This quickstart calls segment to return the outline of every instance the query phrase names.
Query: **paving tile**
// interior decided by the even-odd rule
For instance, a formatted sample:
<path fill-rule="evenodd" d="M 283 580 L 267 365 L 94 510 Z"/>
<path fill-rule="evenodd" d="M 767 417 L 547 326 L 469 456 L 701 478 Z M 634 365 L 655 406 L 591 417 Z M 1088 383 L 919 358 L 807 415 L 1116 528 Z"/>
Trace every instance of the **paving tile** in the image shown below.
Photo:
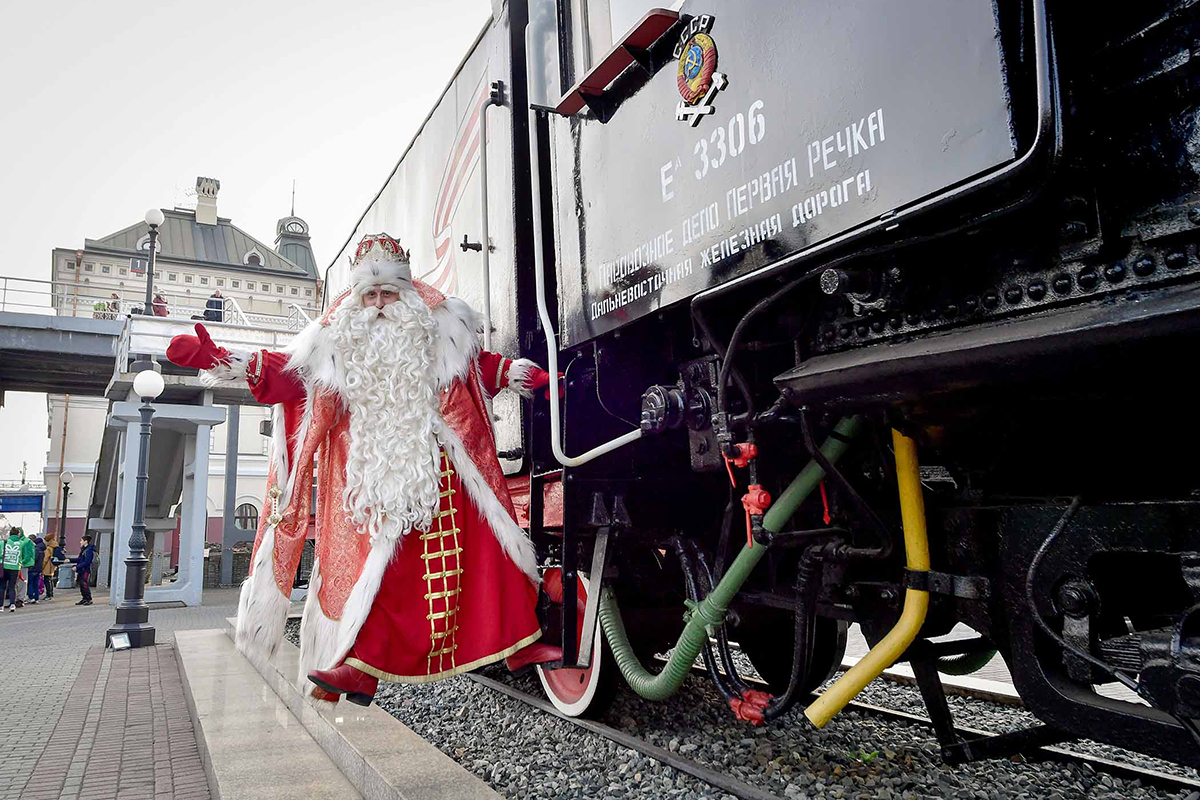
<path fill-rule="evenodd" d="M 200 778 L 187 784 L 188 800 L 209 800 L 209 794 L 172 643 L 174 631 L 219 628 L 236 609 L 237 590 L 206 591 L 204 607 L 151 611 L 160 646 L 115 654 L 102 650 L 103 631 L 113 622 L 114 609 L 106 605 L 74 607 L 75 595 L 66 594 L 54 601 L 27 607 L 0 626 L 0 685 L 20 684 L 32 699 L 6 708 L 6 715 L 26 719 L 35 709 L 44 727 L 21 741 L 32 756 L 0 780 L 0 800 L 36 800 L 43 797 L 61 800 L 133 800 L 175 796 L 180 775 Z"/>

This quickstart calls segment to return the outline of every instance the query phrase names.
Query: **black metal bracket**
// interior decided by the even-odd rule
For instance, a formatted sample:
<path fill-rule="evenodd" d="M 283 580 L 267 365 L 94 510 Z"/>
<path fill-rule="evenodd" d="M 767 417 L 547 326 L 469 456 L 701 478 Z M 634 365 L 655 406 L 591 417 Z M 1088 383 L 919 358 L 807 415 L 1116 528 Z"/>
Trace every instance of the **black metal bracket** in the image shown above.
<path fill-rule="evenodd" d="M 904 584 L 907 588 L 938 594 L 977 600 L 990 598 L 990 581 L 982 576 L 961 576 L 929 570 L 913 570 L 906 568 Z"/>
<path fill-rule="evenodd" d="M 942 755 L 945 762 L 952 766 L 969 762 L 1007 757 L 1038 748 L 1073 740 L 1079 737 L 1045 724 L 993 736 L 981 737 L 942 746 Z"/>
<path fill-rule="evenodd" d="M 504 83 L 500 80 L 491 82 L 489 96 L 492 101 L 498 105 L 503 105 L 505 101 L 504 90 Z"/>
<path fill-rule="evenodd" d="M 481 242 L 470 242 L 466 233 L 463 236 L 463 240 L 460 244 L 460 247 L 464 253 L 469 250 L 478 252 L 481 251 L 483 246 Z"/>
<path fill-rule="evenodd" d="M 622 47 L 625 51 L 641 69 L 645 72 L 647 76 L 652 76 L 655 72 L 654 64 L 649 50 L 633 46 L 624 43 Z"/>
<path fill-rule="evenodd" d="M 579 95 L 590 110 L 600 122 L 605 123 L 610 120 L 618 105 L 615 100 L 603 94 L 594 94 L 580 88 Z"/>

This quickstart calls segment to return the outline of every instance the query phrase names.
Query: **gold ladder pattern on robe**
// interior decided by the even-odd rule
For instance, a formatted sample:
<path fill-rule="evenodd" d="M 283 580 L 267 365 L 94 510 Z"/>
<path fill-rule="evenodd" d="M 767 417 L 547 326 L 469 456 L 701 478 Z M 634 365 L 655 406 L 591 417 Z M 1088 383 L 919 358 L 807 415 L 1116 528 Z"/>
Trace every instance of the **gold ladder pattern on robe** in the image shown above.
<path fill-rule="evenodd" d="M 460 529 L 456 523 L 455 491 L 450 479 L 455 473 L 443 449 L 440 453 L 441 464 L 440 485 L 445 488 L 439 493 L 439 509 L 435 514 L 430 530 L 420 535 L 424 550 L 421 557 L 425 565 L 424 579 L 426 583 L 425 597 L 429 611 L 427 618 L 430 623 L 430 648 L 427 658 L 427 674 L 440 673 L 455 667 L 457 619 L 461 589 L 460 577 L 463 571 L 459 556 L 463 551 L 458 536 Z"/>

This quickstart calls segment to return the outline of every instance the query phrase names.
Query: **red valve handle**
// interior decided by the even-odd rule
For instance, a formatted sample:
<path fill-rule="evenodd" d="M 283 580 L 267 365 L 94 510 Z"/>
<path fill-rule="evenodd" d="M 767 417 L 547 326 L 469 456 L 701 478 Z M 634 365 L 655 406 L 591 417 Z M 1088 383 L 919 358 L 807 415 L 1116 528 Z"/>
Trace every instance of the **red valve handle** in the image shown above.
<path fill-rule="evenodd" d="M 747 493 L 743 496 L 742 501 L 746 514 L 747 540 L 747 547 L 752 549 L 753 545 L 752 523 L 751 519 L 752 515 L 762 515 L 770 505 L 772 500 L 771 495 L 759 484 L 753 484 L 748 487 Z"/>

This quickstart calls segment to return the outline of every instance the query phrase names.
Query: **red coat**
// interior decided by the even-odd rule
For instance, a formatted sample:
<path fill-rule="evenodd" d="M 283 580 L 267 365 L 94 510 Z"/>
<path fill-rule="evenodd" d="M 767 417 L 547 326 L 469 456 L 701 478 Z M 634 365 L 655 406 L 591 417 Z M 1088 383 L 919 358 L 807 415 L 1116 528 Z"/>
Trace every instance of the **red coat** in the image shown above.
<path fill-rule="evenodd" d="M 440 332 L 435 371 L 440 392 L 441 423 L 437 432 L 444 452 L 441 511 L 427 535 L 414 530 L 395 544 L 373 543 L 349 519 L 341 504 L 349 442 L 349 413 L 339 391 L 327 326 L 330 316 L 349 293 L 341 295 L 322 319 L 311 324 L 284 352 L 261 351 L 237 359 L 257 400 L 275 405 L 275 437 L 266 498 L 255 545 L 250 576 L 242 587 L 237 636 L 238 648 L 255 661 L 270 656 L 281 639 L 292 583 L 308 529 L 314 464 L 317 472 L 316 557 L 301 629 L 301 685 L 312 688 L 304 678 L 310 670 L 331 668 L 350 655 L 351 663 L 382 678 L 415 682 L 438 679 L 497 661 L 540 636 L 535 613 L 537 571 L 532 543 L 518 525 L 499 462 L 490 417 L 490 398 L 503 388 L 522 388 L 534 366 L 529 361 L 511 360 L 479 349 L 479 317 L 464 303 L 416 282 L 417 289 L 432 311 Z"/>

